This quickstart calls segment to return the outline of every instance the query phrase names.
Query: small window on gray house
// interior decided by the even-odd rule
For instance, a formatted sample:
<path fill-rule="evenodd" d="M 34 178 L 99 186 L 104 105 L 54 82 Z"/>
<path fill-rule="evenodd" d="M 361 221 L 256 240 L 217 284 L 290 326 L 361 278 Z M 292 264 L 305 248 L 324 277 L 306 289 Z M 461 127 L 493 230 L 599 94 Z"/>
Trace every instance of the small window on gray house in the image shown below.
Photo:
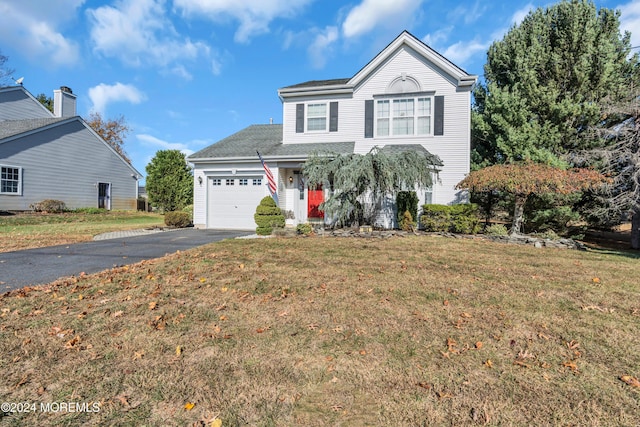
<path fill-rule="evenodd" d="M 226 179 L 225 182 L 226 185 L 229 186 L 233 186 L 235 184 L 235 180 L 233 179 Z"/>
<path fill-rule="evenodd" d="M 239 185 L 242 186 L 247 186 L 248 184 L 248 179 L 239 179 Z"/>
<path fill-rule="evenodd" d="M 258 178 L 259 179 L 253 179 L 252 182 L 253 180 L 253 185 L 256 186 L 261 186 L 262 184 L 262 179 Z"/>
<path fill-rule="evenodd" d="M 21 195 L 21 168 L 5 166 L 0 166 L 0 194 L 6 194 Z"/>
<path fill-rule="evenodd" d="M 216 179 L 212 179 L 212 183 L 214 186 L 218 186 L 222 185 L 221 179 L 215 178 Z"/>

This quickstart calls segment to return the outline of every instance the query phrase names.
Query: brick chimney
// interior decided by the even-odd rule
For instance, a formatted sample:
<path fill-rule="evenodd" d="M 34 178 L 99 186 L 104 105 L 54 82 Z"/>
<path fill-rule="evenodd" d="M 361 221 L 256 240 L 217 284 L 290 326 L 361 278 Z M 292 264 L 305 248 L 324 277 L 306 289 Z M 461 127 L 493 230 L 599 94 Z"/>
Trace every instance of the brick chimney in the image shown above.
<path fill-rule="evenodd" d="M 54 115 L 57 117 L 72 117 L 76 115 L 76 95 L 73 94 L 71 88 L 65 86 L 61 86 L 59 90 L 54 90 Z"/>

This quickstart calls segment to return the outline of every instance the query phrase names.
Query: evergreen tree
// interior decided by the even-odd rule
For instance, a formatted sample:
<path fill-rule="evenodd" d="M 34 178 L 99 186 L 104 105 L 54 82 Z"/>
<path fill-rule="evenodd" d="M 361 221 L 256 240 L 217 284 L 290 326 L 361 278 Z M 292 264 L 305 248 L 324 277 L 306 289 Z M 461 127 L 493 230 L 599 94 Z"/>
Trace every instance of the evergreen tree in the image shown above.
<path fill-rule="evenodd" d="M 48 97 L 43 93 L 41 93 L 36 96 L 37 100 L 43 105 L 52 113 L 54 112 L 53 101 L 52 97 Z"/>
<path fill-rule="evenodd" d="M 164 211 L 173 211 L 181 209 L 193 203 L 193 177 L 185 155 L 178 150 L 159 150 L 146 168 L 147 175 L 146 180 L 146 190 L 151 204 L 159 208 Z"/>
<path fill-rule="evenodd" d="M 533 161 L 559 165 L 564 154 L 586 148 L 597 141 L 580 138 L 581 133 L 602 120 L 600 101 L 608 96 L 615 99 L 625 94 L 630 79 L 638 78 L 638 55 L 630 56 L 630 34 L 620 36 L 619 12 L 604 8 L 597 10 L 593 2 L 584 0 L 569 0 L 530 12 L 520 25 L 512 27 L 502 40 L 494 42 L 489 48 L 485 68 L 485 82 L 477 86 L 473 96 L 475 100 L 472 117 L 472 156 L 473 168 L 528 159 Z"/>

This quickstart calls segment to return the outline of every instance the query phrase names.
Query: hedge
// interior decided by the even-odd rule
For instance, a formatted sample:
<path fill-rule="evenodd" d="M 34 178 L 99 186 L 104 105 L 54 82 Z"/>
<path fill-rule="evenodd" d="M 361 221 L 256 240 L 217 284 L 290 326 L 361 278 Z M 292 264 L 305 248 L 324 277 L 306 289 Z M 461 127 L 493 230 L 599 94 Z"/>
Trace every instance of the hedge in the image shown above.
<path fill-rule="evenodd" d="M 427 204 L 422 206 L 422 215 L 420 218 L 421 225 L 425 231 L 438 232 L 450 232 L 464 234 L 474 234 L 480 231 L 480 221 L 477 214 L 478 210 L 477 205 L 473 204 L 441 205 Z"/>

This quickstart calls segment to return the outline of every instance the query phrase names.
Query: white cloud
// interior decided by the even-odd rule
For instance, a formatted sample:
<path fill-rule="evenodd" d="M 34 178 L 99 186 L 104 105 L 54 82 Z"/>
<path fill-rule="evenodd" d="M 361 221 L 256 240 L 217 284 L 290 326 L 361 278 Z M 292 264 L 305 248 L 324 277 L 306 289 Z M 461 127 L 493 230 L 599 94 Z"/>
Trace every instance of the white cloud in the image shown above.
<path fill-rule="evenodd" d="M 308 47 L 308 54 L 313 67 L 318 69 L 324 67 L 331 53 L 332 48 L 331 47 L 338 39 L 339 34 L 337 26 L 328 26 L 323 30 L 317 33 L 314 40 Z"/>
<path fill-rule="evenodd" d="M 136 137 L 143 145 L 154 148 L 158 150 L 178 150 L 187 156 L 195 152 L 194 150 L 190 149 L 188 145 L 183 143 L 173 143 L 166 141 L 160 139 L 148 134 L 137 134 Z"/>
<path fill-rule="evenodd" d="M 269 24 L 277 18 L 290 18 L 294 16 L 313 0 L 174 0 L 174 7 L 181 9 L 186 15 L 200 16 L 204 15 L 217 22 L 232 20 L 239 21 L 239 26 L 235 34 L 235 41 L 246 43 L 253 36 L 269 32 Z"/>
<path fill-rule="evenodd" d="M 489 42 L 481 42 L 473 39 L 472 41 L 458 42 L 450 46 L 442 53 L 444 57 L 448 58 L 453 63 L 464 68 L 464 64 L 475 55 L 480 52 L 486 52 L 490 44 Z"/>
<path fill-rule="evenodd" d="M 191 81 L 193 78 L 192 74 L 183 66 L 183 65 L 179 64 L 169 69 L 169 73 L 174 75 L 178 77 L 183 81 Z"/>
<path fill-rule="evenodd" d="M 473 5 L 465 3 L 458 6 L 452 10 L 448 14 L 448 21 L 458 20 L 458 18 L 462 18 L 465 24 L 470 24 L 476 21 L 481 18 L 484 13 L 487 9 L 487 5 L 477 0 Z"/>
<path fill-rule="evenodd" d="M 419 8 L 423 0 L 397 0 L 393 1 L 385 0 L 363 0 L 360 4 L 351 9 L 342 25 L 342 31 L 345 37 L 349 38 L 361 35 L 381 26 L 388 28 L 406 27 L 408 23 L 412 21 Z"/>
<path fill-rule="evenodd" d="M 172 23 L 165 15 L 164 0 L 118 0 L 113 6 L 108 5 L 86 10 L 92 26 L 90 36 L 94 46 L 94 51 L 102 54 L 107 57 L 114 57 L 119 59 L 124 63 L 132 66 L 155 65 L 167 67 L 181 60 L 194 60 L 201 55 L 208 56 L 211 49 L 203 42 L 197 41 L 193 42 L 187 37 L 181 37 L 176 31 Z M 179 64 L 174 69 L 180 73 Z"/>
<path fill-rule="evenodd" d="M 630 2 L 616 7 L 621 11 L 620 26 L 622 31 L 629 31 L 631 34 L 631 44 L 633 47 L 640 46 L 640 0 L 634 0 Z M 638 50 L 634 50 L 631 52 L 638 52 Z"/>
<path fill-rule="evenodd" d="M 104 113 L 108 104 L 114 102 L 120 102 L 125 101 L 133 104 L 137 104 L 145 100 L 146 96 L 134 86 L 118 82 L 113 85 L 109 85 L 102 83 L 89 89 L 89 97 L 92 103 L 92 110 L 100 113 Z"/>
<path fill-rule="evenodd" d="M 55 66 L 76 64 L 80 60 L 79 48 L 77 43 L 63 35 L 63 28 L 76 18 L 76 10 L 83 4 L 85 0 L 51 0 L 46 2 L 35 0 L 12 1 L 0 0 L 0 44 L 9 45 L 40 64 L 49 64 Z"/>
<path fill-rule="evenodd" d="M 439 45 L 443 42 L 447 40 L 453 29 L 453 26 L 449 26 L 447 27 L 436 31 L 436 32 L 425 35 L 423 38 L 424 43 L 434 48 Z"/>
<path fill-rule="evenodd" d="M 521 24 L 524 19 L 529 13 L 530 12 L 535 9 L 533 4 L 529 3 L 525 5 L 525 6 L 518 10 L 512 15 L 511 22 L 512 25 L 517 25 Z"/>

